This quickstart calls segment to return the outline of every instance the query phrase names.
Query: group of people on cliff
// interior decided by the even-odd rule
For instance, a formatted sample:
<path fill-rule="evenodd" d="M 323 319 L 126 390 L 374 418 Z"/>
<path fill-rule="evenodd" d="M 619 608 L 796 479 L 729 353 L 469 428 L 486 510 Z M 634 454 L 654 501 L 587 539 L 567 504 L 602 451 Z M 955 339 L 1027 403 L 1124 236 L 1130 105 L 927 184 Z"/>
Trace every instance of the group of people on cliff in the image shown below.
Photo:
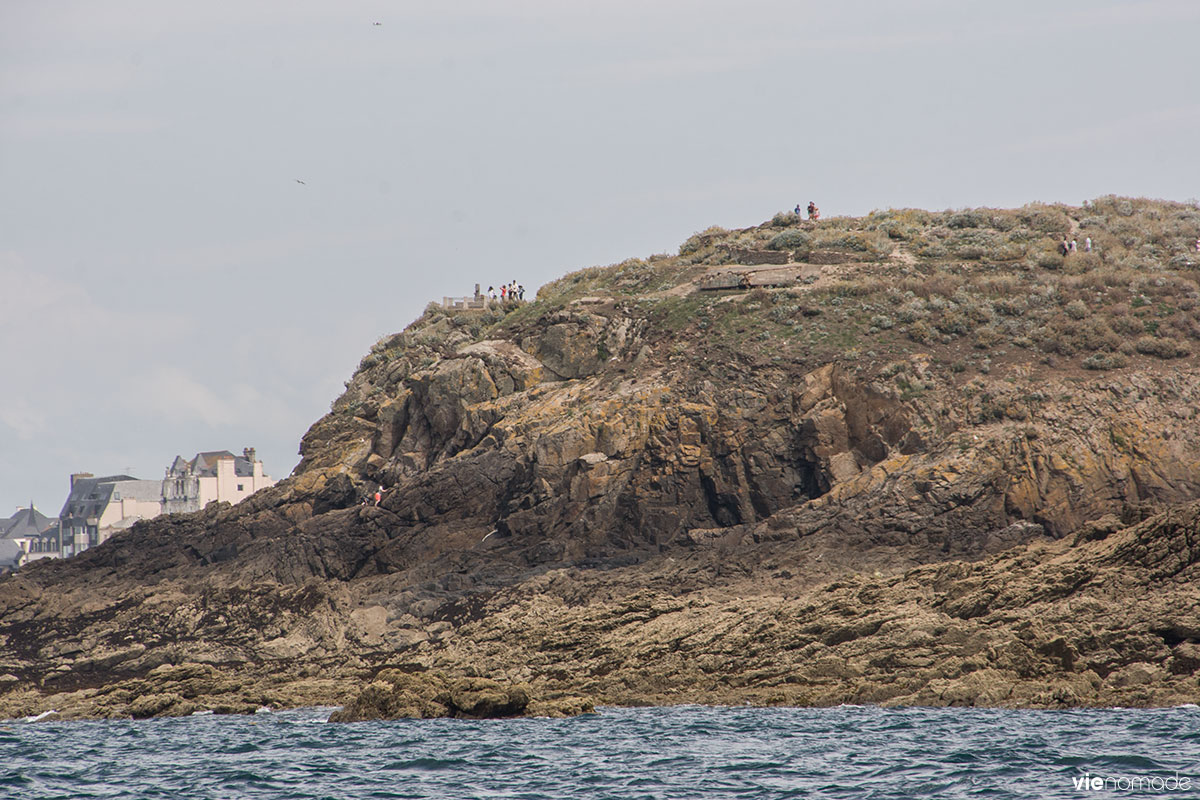
<path fill-rule="evenodd" d="M 497 297 L 497 291 L 495 287 L 489 286 L 487 292 L 487 296 L 490 301 L 498 299 L 502 301 L 523 301 L 525 289 L 514 280 L 507 284 L 499 286 L 499 297 Z"/>
<path fill-rule="evenodd" d="M 807 210 L 808 218 L 815 221 L 820 219 L 820 212 L 814 201 L 810 201 L 807 206 Z M 797 204 L 794 210 L 795 215 L 798 217 L 803 217 L 802 207 L 798 204 Z"/>

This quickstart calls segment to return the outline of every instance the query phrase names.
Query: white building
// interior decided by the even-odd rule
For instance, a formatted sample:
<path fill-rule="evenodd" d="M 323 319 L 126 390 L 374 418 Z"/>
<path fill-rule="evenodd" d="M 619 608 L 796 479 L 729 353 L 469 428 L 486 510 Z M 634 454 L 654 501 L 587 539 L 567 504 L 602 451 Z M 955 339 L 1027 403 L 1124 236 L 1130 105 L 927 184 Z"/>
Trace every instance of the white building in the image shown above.
<path fill-rule="evenodd" d="M 70 493 L 59 516 L 63 557 L 68 557 L 99 544 L 140 520 L 153 518 L 162 511 L 161 481 L 140 480 L 127 475 L 119 475 L 96 478 L 89 473 L 72 474 Z"/>
<path fill-rule="evenodd" d="M 277 481 L 264 474 L 262 461 L 256 460 L 255 448 L 245 448 L 240 458 L 225 450 L 200 453 L 188 462 L 178 455 L 167 471 L 161 487 L 162 513 L 196 512 L 212 501 L 236 503 L 260 489 L 274 485 Z"/>

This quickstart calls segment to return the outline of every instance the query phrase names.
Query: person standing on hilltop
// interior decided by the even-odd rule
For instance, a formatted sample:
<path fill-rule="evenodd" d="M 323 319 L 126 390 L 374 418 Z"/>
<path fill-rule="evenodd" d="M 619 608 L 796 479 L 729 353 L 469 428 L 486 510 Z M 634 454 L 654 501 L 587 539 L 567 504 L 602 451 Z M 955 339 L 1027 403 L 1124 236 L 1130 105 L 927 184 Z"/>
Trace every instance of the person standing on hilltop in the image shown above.
<path fill-rule="evenodd" d="M 810 201 L 807 207 L 808 216 L 810 220 L 820 220 L 820 212 L 814 201 Z"/>
<path fill-rule="evenodd" d="M 794 210 L 794 214 L 799 218 L 802 218 L 803 214 L 801 204 L 797 203 Z"/>

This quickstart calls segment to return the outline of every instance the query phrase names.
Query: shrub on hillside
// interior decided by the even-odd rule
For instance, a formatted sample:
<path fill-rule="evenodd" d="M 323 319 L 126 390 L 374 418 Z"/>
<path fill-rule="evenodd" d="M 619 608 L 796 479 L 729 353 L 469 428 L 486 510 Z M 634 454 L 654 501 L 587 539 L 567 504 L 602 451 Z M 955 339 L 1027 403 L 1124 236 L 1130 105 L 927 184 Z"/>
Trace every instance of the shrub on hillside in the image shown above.
<path fill-rule="evenodd" d="M 1109 323 L 1111 327 L 1116 333 L 1128 336 L 1140 334 L 1145 332 L 1144 324 L 1142 318 L 1122 313 L 1116 313 L 1110 312 Z"/>
<path fill-rule="evenodd" d="M 1035 253 L 1033 256 L 1033 262 L 1037 267 L 1054 270 L 1059 269 L 1063 266 L 1064 258 L 1061 254 L 1052 249 L 1047 249 Z"/>
<path fill-rule="evenodd" d="M 936 317 L 933 322 L 934 326 L 939 332 L 949 335 L 961 335 L 970 332 L 972 326 L 970 318 L 963 312 L 956 309 L 942 314 Z"/>
<path fill-rule="evenodd" d="M 1019 209 L 1017 213 L 1021 222 L 1031 229 L 1045 233 L 1055 233 L 1062 234 L 1070 229 L 1070 220 L 1064 211 L 1060 208 L 1038 204 L 1032 204 Z"/>
<path fill-rule="evenodd" d="M 1088 273 L 1099 268 L 1102 263 L 1097 253 L 1093 252 L 1078 252 L 1071 255 L 1064 260 L 1064 267 L 1069 274 L 1081 274 Z"/>
<path fill-rule="evenodd" d="M 988 223 L 988 219 L 984 214 L 977 210 L 967 210 L 952 214 L 946 222 L 947 227 L 954 229 L 987 227 Z"/>
<path fill-rule="evenodd" d="M 920 229 L 912 225 L 895 220 L 887 220 L 878 224 L 875 228 L 894 240 L 907 241 L 912 239 L 920 234 Z"/>
<path fill-rule="evenodd" d="M 913 322 L 925 316 L 926 312 L 924 302 L 917 298 L 912 298 L 903 303 L 897 310 L 897 316 L 901 322 L 908 324 Z"/>
<path fill-rule="evenodd" d="M 986 350 L 991 350 L 1002 344 L 1006 338 L 1002 331 L 992 326 L 985 326 L 976 330 L 974 336 L 974 346 L 979 349 Z"/>
<path fill-rule="evenodd" d="M 778 251 L 807 250 L 811 247 L 812 237 L 808 234 L 799 230 L 786 230 L 773 237 L 767 244 L 767 249 Z"/>
<path fill-rule="evenodd" d="M 1147 335 L 1139 338 L 1135 341 L 1134 346 L 1137 352 L 1158 357 L 1163 359 L 1167 359 L 1186 356 L 1190 354 L 1189 347 L 1169 337 L 1156 337 Z"/>
<path fill-rule="evenodd" d="M 1091 313 L 1086 303 L 1081 300 L 1076 299 L 1069 302 L 1064 309 L 1067 315 L 1073 319 L 1078 320 L 1082 320 Z"/>
<path fill-rule="evenodd" d="M 908 338 L 915 342 L 923 344 L 927 344 L 932 341 L 934 333 L 931 327 L 924 320 L 918 320 L 910 325 L 907 332 Z"/>
<path fill-rule="evenodd" d="M 707 247 L 711 246 L 717 239 L 727 237 L 730 231 L 719 226 L 710 226 L 710 227 L 689 237 L 679 248 L 679 256 L 686 256 L 692 255 Z"/>
<path fill-rule="evenodd" d="M 1001 297 L 992 301 L 992 305 L 995 311 L 1002 315 L 1010 317 L 1017 317 L 1023 315 L 1028 308 L 1028 302 L 1024 296 L 1014 296 L 1012 297 Z"/>
<path fill-rule="evenodd" d="M 893 246 L 887 236 L 881 232 L 833 231 L 824 231 L 813 239 L 812 248 L 845 250 L 862 253 L 875 258 L 882 258 L 890 254 Z"/>
<path fill-rule="evenodd" d="M 1123 368 L 1128 364 L 1128 358 L 1124 355 L 1118 352 L 1113 353 L 1105 352 L 1099 352 L 1092 355 L 1083 360 L 1082 364 L 1083 368 L 1091 370 L 1105 370 Z"/>

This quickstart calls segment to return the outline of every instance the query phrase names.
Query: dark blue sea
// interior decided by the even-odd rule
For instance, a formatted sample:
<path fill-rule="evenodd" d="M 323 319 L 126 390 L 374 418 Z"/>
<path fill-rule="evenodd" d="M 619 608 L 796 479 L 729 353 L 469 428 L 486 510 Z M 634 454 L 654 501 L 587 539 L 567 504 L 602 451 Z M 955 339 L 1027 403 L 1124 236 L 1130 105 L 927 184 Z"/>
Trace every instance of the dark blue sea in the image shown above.
<path fill-rule="evenodd" d="M 557 800 L 580 798 L 1054 798 L 1143 796 L 1200 797 L 1200 710 L 1194 706 L 1157 710 L 1029 711 L 847 707 L 827 709 L 683 708 L 603 708 L 599 714 L 564 720 L 523 719 L 495 721 L 438 720 L 327 724 L 328 709 L 138 721 L 0 723 L 0 797 L 39 800 L 43 798 L 306 798 L 511 798 Z"/>

